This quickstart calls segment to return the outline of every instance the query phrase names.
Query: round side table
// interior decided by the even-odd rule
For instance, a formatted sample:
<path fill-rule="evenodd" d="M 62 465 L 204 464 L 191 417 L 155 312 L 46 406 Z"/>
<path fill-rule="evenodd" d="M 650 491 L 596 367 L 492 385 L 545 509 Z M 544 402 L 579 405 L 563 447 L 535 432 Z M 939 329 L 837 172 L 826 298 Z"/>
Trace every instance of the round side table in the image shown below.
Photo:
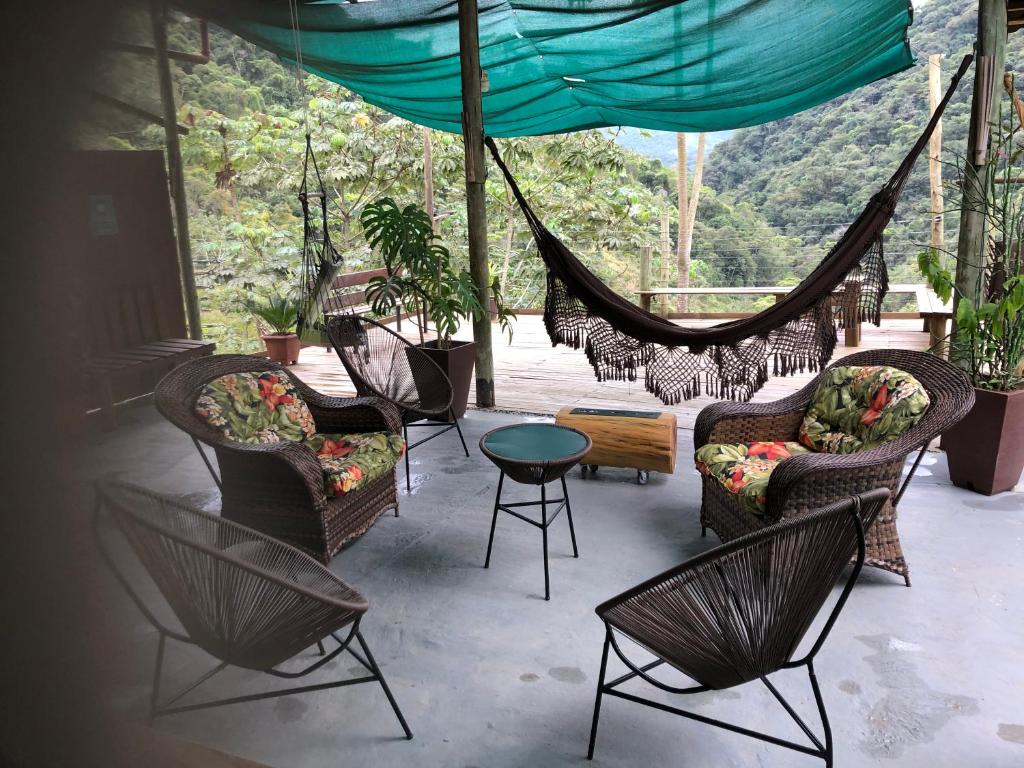
<path fill-rule="evenodd" d="M 568 522 L 574 557 L 579 557 L 573 524 L 568 491 L 564 476 L 591 449 L 591 438 L 581 431 L 560 425 L 541 423 L 529 423 L 501 427 L 487 432 L 480 440 L 481 451 L 499 468 L 500 472 L 484 568 L 489 568 L 498 512 L 503 511 L 540 529 L 542 533 L 544 562 L 545 600 L 550 600 L 550 583 L 548 561 L 548 528 L 564 508 Z M 541 499 L 536 501 L 502 504 L 501 499 L 503 483 L 506 475 L 516 482 L 541 486 Z M 546 484 L 557 480 L 561 482 L 563 498 L 547 499 Z M 541 507 L 541 520 L 537 521 L 520 513 L 518 509 L 535 506 Z M 553 514 L 548 515 L 548 506 L 558 504 Z"/>

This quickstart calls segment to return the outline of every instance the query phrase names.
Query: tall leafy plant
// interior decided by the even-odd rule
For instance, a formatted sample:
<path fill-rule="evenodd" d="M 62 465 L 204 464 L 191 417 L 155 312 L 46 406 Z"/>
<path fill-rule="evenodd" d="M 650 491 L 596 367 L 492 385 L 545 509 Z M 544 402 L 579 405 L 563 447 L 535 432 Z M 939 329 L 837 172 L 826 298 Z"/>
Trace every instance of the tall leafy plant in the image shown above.
<path fill-rule="evenodd" d="M 985 216 L 987 236 L 983 263 L 973 290 L 969 295 L 957 290 L 953 274 L 943 264 L 934 248 L 918 255 L 918 266 L 940 298 L 947 301 L 957 293 L 957 308 L 953 319 L 955 330 L 951 337 L 950 358 L 963 364 L 974 385 L 979 388 L 1006 391 L 1024 387 L 1024 278 L 1021 272 L 1024 243 L 1024 152 L 1024 127 L 1017 110 L 1011 110 L 1010 120 L 993 125 L 993 146 L 982 174 L 970 163 L 958 162 L 959 188 L 974 194 L 964 194 L 964 201 Z"/>
<path fill-rule="evenodd" d="M 383 197 L 366 205 L 359 216 L 364 235 L 371 247 L 379 252 L 383 258 L 387 274 L 370 279 L 366 294 L 371 310 L 380 315 L 391 314 L 403 304 L 412 308 L 418 316 L 422 310 L 437 331 L 439 348 L 449 348 L 452 336 L 464 320 L 483 318 L 486 312 L 469 272 L 455 265 L 450 251 L 437 241 L 430 218 L 422 208 L 412 204 L 401 207 L 391 197 Z M 498 319 L 504 331 L 511 334 L 511 321 L 515 316 L 504 304 L 499 281 L 495 277 L 490 287 L 489 297 L 497 308 Z M 424 330 L 420 325 L 420 337 L 422 343 Z"/>

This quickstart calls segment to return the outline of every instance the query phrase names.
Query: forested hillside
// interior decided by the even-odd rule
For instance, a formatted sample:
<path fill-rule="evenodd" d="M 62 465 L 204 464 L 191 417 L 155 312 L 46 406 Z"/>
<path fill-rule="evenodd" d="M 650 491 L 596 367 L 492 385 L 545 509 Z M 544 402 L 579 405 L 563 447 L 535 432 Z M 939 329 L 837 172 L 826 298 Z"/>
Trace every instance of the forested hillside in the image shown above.
<path fill-rule="evenodd" d="M 211 28 L 212 63 L 202 65 L 176 62 L 173 66 L 185 164 L 193 251 L 207 331 L 225 350 L 254 348 L 260 343 L 243 301 L 253 294 L 285 291 L 297 284 L 303 230 L 298 201 L 307 121 L 330 201 L 330 226 L 348 271 L 380 264 L 365 243 L 357 221 L 363 205 L 384 194 L 403 204 L 423 201 L 424 130 L 369 105 L 342 88 L 307 75 L 302 94 L 294 70 L 228 32 Z M 692 279 L 702 285 L 792 284 L 808 273 L 849 221 L 897 165 L 927 119 L 926 69 L 920 66 L 799 115 L 764 126 L 739 130 L 713 148 L 707 166 L 694 235 Z M 675 284 L 675 169 L 623 146 L 606 130 L 499 142 L 502 151 L 542 218 L 615 290 L 628 296 L 639 285 L 639 253 L 644 246 L 654 247 L 655 282 L 661 278 L 660 252 L 668 253 L 667 281 Z M 494 170 L 487 179 L 490 262 L 513 306 L 539 306 L 543 297 L 543 273 L 524 221 L 500 175 Z M 466 257 L 461 137 L 432 131 L 435 206 L 442 240 L 457 256 Z M 918 8 L 911 42 L 920 53 L 944 52 L 946 78 L 974 37 L 974 3 L 969 0 L 932 0 Z M 910 265 L 919 243 L 927 241 L 927 162 L 920 161 L 889 234 L 888 252 L 897 280 L 920 281 Z M 120 111 L 100 111 L 82 145 L 128 148 L 162 147 L 163 129 Z M 112 95 L 159 113 L 151 60 L 114 55 L 110 64 Z M 945 119 L 947 159 L 964 146 L 969 87 L 963 87 Z M 171 47 L 187 51 L 199 48 L 196 24 L 182 17 L 170 29 Z M 145 20 L 125 29 L 124 38 L 147 44 Z M 737 307 L 741 300 L 702 299 L 694 309 Z M 1009 62 L 1020 61 L 1024 34 L 1011 37 Z M 955 215 L 947 218 L 947 242 L 955 242 Z M 669 218 L 668 243 L 662 238 L 661 217 Z"/>
<path fill-rule="evenodd" d="M 898 166 L 925 123 L 928 113 L 927 69 L 924 65 L 929 53 L 943 53 L 943 89 L 965 54 L 970 52 L 976 32 L 976 0 L 931 0 L 915 4 L 915 16 L 909 39 L 922 64 L 903 73 L 872 84 L 813 109 L 770 124 L 740 130 L 714 148 L 705 171 L 705 184 L 720 193 L 748 201 L 778 230 L 810 243 L 828 244 L 863 207 L 869 198 Z M 927 157 L 919 159 L 887 235 L 887 258 L 896 280 L 921 281 L 911 263 L 921 244 L 928 242 L 929 193 Z M 965 150 L 972 76 L 970 72 L 943 118 L 944 177 L 948 183 L 956 176 L 952 165 Z M 1014 34 L 1008 39 L 1007 66 L 1019 72 L 1024 64 L 1024 35 Z M 945 217 L 946 242 L 955 248 L 958 214 L 954 211 Z M 955 189 L 947 190 L 947 206 L 956 207 Z"/>
<path fill-rule="evenodd" d="M 179 120 L 188 131 L 182 140 L 194 257 L 206 331 L 225 349 L 250 349 L 260 345 L 252 320 L 243 309 L 245 299 L 254 294 L 285 291 L 297 284 L 303 228 L 298 201 L 307 120 L 329 198 L 332 235 L 349 271 L 380 265 L 379 259 L 366 245 L 357 221 L 363 205 L 385 194 L 402 204 L 423 202 L 424 130 L 371 106 L 336 85 L 307 75 L 301 94 L 295 70 L 226 31 L 211 28 L 212 63 L 203 65 L 173 62 Z M 642 246 L 655 247 L 654 271 L 660 275 L 661 218 L 669 218 L 669 279 L 674 281 L 675 184 L 672 172 L 659 162 L 626 149 L 603 130 L 575 134 L 500 141 L 503 154 L 543 219 L 614 289 L 627 295 L 639 288 L 638 259 Z M 488 224 L 492 272 L 500 277 L 506 298 L 513 306 L 539 306 L 543 300 L 543 270 L 524 219 L 497 171 L 488 178 Z M 770 266 L 783 264 L 794 243 L 773 233 L 751 207 L 708 192 L 704 200 L 706 231 L 727 246 L 739 236 L 759 244 L 746 261 L 719 260 L 714 245 L 705 250 L 710 263 L 729 265 L 723 273 L 696 262 L 693 273 L 706 282 L 782 278 Z M 431 132 L 436 209 L 442 241 L 456 254 L 465 259 L 465 204 L 462 191 L 463 163 L 460 137 L 435 131 Z M 163 129 L 118 113 L 101 113 L 85 145 L 142 148 L 162 147 Z M 159 113 L 151 62 L 113 58 L 110 81 L 118 96 Z M 171 47 L 187 51 L 199 48 L 196 25 L 181 17 L 170 30 Z M 146 44 L 146 24 L 137 22 L 124 36 Z"/>

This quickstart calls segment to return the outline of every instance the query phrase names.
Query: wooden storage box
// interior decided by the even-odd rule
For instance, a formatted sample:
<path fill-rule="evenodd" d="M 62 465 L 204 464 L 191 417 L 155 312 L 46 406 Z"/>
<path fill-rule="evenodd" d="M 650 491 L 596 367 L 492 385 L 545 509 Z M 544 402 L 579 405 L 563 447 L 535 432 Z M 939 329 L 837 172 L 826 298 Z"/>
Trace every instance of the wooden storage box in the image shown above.
<path fill-rule="evenodd" d="M 674 473 L 677 442 L 677 422 L 674 414 L 638 411 L 618 411 L 567 407 L 560 410 L 556 417 L 556 423 L 576 428 L 590 436 L 593 446 L 580 462 L 585 465 L 630 468 L 647 471 L 656 471 L 670 474 Z"/>

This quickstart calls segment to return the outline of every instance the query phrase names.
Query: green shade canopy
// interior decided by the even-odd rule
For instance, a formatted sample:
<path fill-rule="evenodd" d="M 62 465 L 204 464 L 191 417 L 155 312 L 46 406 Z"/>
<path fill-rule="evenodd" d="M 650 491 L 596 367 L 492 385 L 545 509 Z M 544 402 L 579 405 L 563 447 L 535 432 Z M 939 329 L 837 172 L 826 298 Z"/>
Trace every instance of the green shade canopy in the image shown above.
<path fill-rule="evenodd" d="M 914 62 L 906 36 L 912 13 L 908 0 L 478 0 L 481 60 L 489 85 L 483 97 L 485 131 L 492 136 L 524 136 L 620 125 L 684 132 L 713 131 L 763 123 L 790 115 L 909 67 Z M 365 0 L 360 2 L 298 3 L 300 49 L 305 69 L 357 92 L 368 102 L 418 124 L 453 132 L 461 132 L 461 90 L 456 0 Z M 184 11 L 205 17 L 291 62 L 297 57 L 288 0 L 177 0 Z"/>

